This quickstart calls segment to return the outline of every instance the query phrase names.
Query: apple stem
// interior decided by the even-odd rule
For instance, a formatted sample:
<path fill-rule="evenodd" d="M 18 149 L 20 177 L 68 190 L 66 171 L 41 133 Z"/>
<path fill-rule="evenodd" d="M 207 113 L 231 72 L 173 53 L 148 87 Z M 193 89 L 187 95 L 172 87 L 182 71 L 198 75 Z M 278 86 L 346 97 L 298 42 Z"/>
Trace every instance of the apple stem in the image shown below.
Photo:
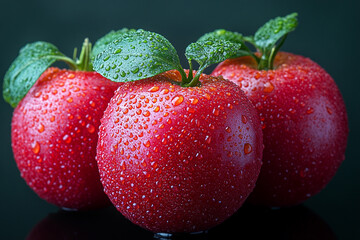
<path fill-rule="evenodd" d="M 63 61 L 67 64 L 69 65 L 70 69 L 74 70 L 85 71 L 93 71 L 93 67 L 90 60 L 90 55 L 92 48 L 92 44 L 90 43 L 88 38 L 87 37 L 84 41 L 81 52 L 80 53 L 79 59 L 77 59 L 77 48 L 74 49 L 73 55 L 73 59 L 69 58 L 70 57 L 62 56 L 56 57 L 57 60 Z"/>
<path fill-rule="evenodd" d="M 77 66 L 76 70 L 85 71 L 93 71 L 93 68 L 90 59 L 90 55 L 92 47 L 92 44 L 90 43 L 88 38 L 85 38 L 80 55 L 78 60 L 76 60 L 76 64 Z M 78 50 L 74 50 L 74 61 L 76 58 L 76 51 Z"/>
<path fill-rule="evenodd" d="M 196 73 L 194 77 L 192 71 L 192 69 L 189 73 L 188 80 L 189 78 L 188 83 L 184 84 L 182 82 L 181 86 L 184 87 L 195 87 L 200 85 L 200 80 L 199 80 L 201 75 L 203 71 L 206 67 L 202 67 L 204 68 L 200 68 Z"/>
<path fill-rule="evenodd" d="M 279 50 L 285 41 L 287 36 L 287 34 L 285 34 L 281 39 L 278 45 L 273 46 L 270 50 L 271 51 L 261 51 L 261 49 L 258 49 L 261 54 L 261 58 L 254 58 L 258 63 L 258 70 L 270 70 L 274 68 L 273 64 L 274 62 L 274 60 Z"/>

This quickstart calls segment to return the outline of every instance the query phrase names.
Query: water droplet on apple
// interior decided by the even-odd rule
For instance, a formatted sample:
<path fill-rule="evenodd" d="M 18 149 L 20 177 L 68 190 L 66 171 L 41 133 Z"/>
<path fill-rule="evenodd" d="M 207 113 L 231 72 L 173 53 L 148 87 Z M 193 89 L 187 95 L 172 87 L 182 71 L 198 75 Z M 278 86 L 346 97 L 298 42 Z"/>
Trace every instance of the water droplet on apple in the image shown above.
<path fill-rule="evenodd" d="M 95 107 L 96 106 L 95 102 L 91 100 L 89 103 L 91 107 Z"/>
<path fill-rule="evenodd" d="M 31 145 L 33 153 L 38 154 L 40 151 L 40 144 L 36 141 L 34 141 Z"/>
<path fill-rule="evenodd" d="M 242 121 L 245 125 L 247 122 L 247 117 L 244 115 L 242 115 L 241 118 Z"/>
<path fill-rule="evenodd" d="M 212 112 L 215 116 L 218 116 L 220 112 L 218 108 L 214 108 Z"/>
<path fill-rule="evenodd" d="M 89 133 L 94 133 L 96 129 L 92 124 L 88 124 L 87 123 L 86 128 Z"/>
<path fill-rule="evenodd" d="M 198 99 L 194 97 L 195 98 L 190 98 L 191 105 L 192 104 L 194 105 L 197 104 L 199 100 Z"/>
<path fill-rule="evenodd" d="M 40 123 L 39 127 L 38 128 L 38 132 L 40 133 L 44 132 L 45 128 L 45 126 L 44 125 Z"/>
<path fill-rule="evenodd" d="M 147 91 L 151 92 L 155 92 L 159 90 L 159 87 L 158 86 L 154 86 L 152 87 Z"/>
<path fill-rule="evenodd" d="M 177 95 L 179 96 L 175 96 L 172 100 L 172 104 L 175 106 L 178 106 L 179 105 L 183 102 L 184 98 L 182 95 Z"/>
<path fill-rule="evenodd" d="M 144 146 L 148 148 L 149 146 L 150 148 L 150 141 L 148 139 L 144 144 Z"/>
<path fill-rule="evenodd" d="M 275 87 L 274 86 L 271 82 L 268 82 L 264 84 L 264 89 L 262 90 L 266 93 L 269 93 L 273 91 Z"/>
<path fill-rule="evenodd" d="M 309 107 L 306 112 L 308 114 L 312 114 L 314 111 L 314 109 L 310 107 Z"/>
<path fill-rule="evenodd" d="M 150 112 L 147 110 L 142 114 L 146 117 L 149 117 L 150 116 Z"/>
<path fill-rule="evenodd" d="M 244 146 L 244 153 L 247 154 L 251 153 L 252 152 L 252 148 L 251 144 L 247 143 L 245 143 Z"/>
<path fill-rule="evenodd" d="M 34 96 L 36 98 L 40 97 L 42 93 L 43 92 L 39 91 L 35 93 Z"/>
<path fill-rule="evenodd" d="M 63 140 L 64 142 L 69 144 L 69 142 L 70 144 L 72 140 L 71 136 L 70 136 L 67 134 L 63 136 Z"/>

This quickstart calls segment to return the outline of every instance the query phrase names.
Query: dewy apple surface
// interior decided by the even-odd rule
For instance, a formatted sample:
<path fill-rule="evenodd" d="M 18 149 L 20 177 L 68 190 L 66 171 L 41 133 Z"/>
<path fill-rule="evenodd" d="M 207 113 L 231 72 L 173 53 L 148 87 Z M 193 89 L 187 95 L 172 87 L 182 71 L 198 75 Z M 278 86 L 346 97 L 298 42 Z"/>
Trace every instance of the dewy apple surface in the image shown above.
<path fill-rule="evenodd" d="M 97 160 L 101 178 L 105 191 L 116 208 L 131 221 L 149 230 L 160 233 L 197 232 L 207 230 L 223 222 L 238 210 L 252 190 L 260 170 L 263 146 L 260 121 L 254 107 L 235 84 L 222 78 L 211 77 L 200 73 L 209 65 L 219 62 L 238 53 L 231 50 L 237 45 L 220 40 L 200 42 L 189 45 L 186 52 L 191 67 L 191 59 L 196 60 L 200 64 L 199 71 L 183 71 L 173 47 L 165 38 L 155 33 L 144 31 L 138 31 L 124 35 L 109 45 L 94 61 L 94 68 L 107 77 L 115 81 L 137 80 L 133 82 L 127 82 L 120 86 L 111 100 L 101 121 L 97 154 Z"/>
<path fill-rule="evenodd" d="M 263 166 L 255 189 L 248 201 L 254 204 L 275 207 L 283 207 L 296 205 L 303 202 L 310 197 L 320 192 L 332 179 L 344 159 L 349 129 L 346 108 L 341 94 L 336 84 L 330 75 L 317 64 L 308 58 L 293 54 L 278 51 L 289 33 L 294 30 L 297 25 L 297 14 L 291 14 L 284 17 L 280 17 L 270 20 L 257 31 L 254 36 L 245 37 L 238 33 L 220 30 L 204 35 L 201 39 L 215 38 L 226 39 L 241 44 L 245 56 L 227 60 L 216 67 L 212 75 L 226 78 L 240 86 L 257 109 L 261 120 L 264 136 L 264 145 Z M 245 44 L 254 45 L 259 52 L 253 54 Z"/>

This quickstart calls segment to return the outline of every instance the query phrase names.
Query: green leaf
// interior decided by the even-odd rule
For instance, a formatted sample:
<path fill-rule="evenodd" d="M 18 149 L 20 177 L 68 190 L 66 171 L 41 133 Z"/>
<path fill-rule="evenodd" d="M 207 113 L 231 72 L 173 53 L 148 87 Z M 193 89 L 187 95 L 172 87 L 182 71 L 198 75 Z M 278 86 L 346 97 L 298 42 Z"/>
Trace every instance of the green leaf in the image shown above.
<path fill-rule="evenodd" d="M 122 82 L 133 81 L 153 76 L 169 70 L 176 69 L 183 71 L 181 67 L 179 58 L 174 48 L 169 41 L 159 34 L 142 30 L 138 30 L 134 32 L 129 32 L 120 36 L 105 47 L 105 49 L 102 53 L 98 54 L 93 63 L 93 66 L 96 71 L 105 77 L 116 82 Z"/>
<path fill-rule="evenodd" d="M 186 57 L 190 60 L 194 60 L 198 62 L 201 70 L 213 64 L 221 62 L 229 58 L 233 58 L 248 55 L 250 54 L 246 51 L 241 50 L 241 44 L 228 41 L 220 39 L 213 39 L 209 38 L 208 40 L 198 41 L 189 45 L 186 49 L 186 54 L 185 52 Z"/>
<path fill-rule="evenodd" d="M 242 50 L 247 52 L 247 54 L 245 54 L 245 52 L 243 56 L 248 55 L 252 55 L 252 53 L 250 49 L 245 45 L 245 42 L 250 42 L 248 43 L 254 44 L 254 41 L 252 36 L 245 36 L 245 37 L 241 34 L 237 32 L 233 32 L 223 29 L 219 29 L 212 32 L 208 33 L 207 33 L 198 39 L 198 41 L 203 41 L 212 39 L 216 39 L 229 41 L 233 43 L 237 43 L 241 45 L 240 49 Z"/>
<path fill-rule="evenodd" d="M 191 81 L 190 79 L 184 83 L 182 83 L 182 86 L 189 87 L 200 85 L 199 80 L 200 76 L 204 69 L 213 64 L 221 62 L 227 59 L 232 58 L 249 55 L 249 52 L 241 49 L 241 43 L 234 43 L 226 40 L 210 38 L 207 40 L 201 40 L 190 44 L 186 49 L 185 55 L 188 59 L 191 67 L 191 61 L 194 60 L 198 62 L 200 66 L 196 74 Z"/>
<path fill-rule="evenodd" d="M 266 53 L 272 49 L 275 45 L 277 41 L 284 37 L 287 34 L 295 29 L 298 23 L 297 18 L 297 13 L 293 13 L 283 17 L 278 17 L 269 21 L 257 30 L 254 36 L 254 41 L 256 46 L 260 49 L 262 53 Z"/>
<path fill-rule="evenodd" d="M 236 43 L 244 44 L 244 38 L 242 34 L 235 32 L 228 31 L 224 29 L 218 29 L 214 31 L 209 33 L 204 34 L 203 36 L 198 39 L 198 41 L 203 41 L 211 39 L 220 39 L 225 40 Z"/>
<path fill-rule="evenodd" d="M 118 38 L 125 33 L 133 32 L 137 31 L 134 29 L 130 29 L 124 28 L 117 31 L 112 31 L 107 34 L 96 41 L 92 49 L 91 56 L 92 60 L 93 59 L 100 53 L 104 51 L 107 45 Z"/>
<path fill-rule="evenodd" d="M 12 107 L 16 107 L 19 102 L 26 94 L 45 70 L 52 64 L 57 60 L 65 58 L 65 56 L 53 45 L 49 43 L 40 41 L 28 44 L 20 50 L 19 54 L 16 59 L 15 59 L 6 73 L 4 77 L 3 88 L 3 97 Z"/>

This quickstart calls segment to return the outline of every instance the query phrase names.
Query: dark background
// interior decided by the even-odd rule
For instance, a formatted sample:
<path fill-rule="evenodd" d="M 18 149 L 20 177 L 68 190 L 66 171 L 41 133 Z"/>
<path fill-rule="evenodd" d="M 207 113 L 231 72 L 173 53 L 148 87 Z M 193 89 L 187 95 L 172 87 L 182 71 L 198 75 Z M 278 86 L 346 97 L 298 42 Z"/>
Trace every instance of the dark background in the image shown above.
<path fill-rule="evenodd" d="M 287 238 L 289 229 L 295 228 L 300 235 L 307 231 L 316 231 L 308 226 L 329 232 L 338 239 L 360 239 L 360 206 L 360 153 L 359 149 L 360 119 L 359 115 L 360 105 L 359 96 L 360 86 L 359 51 L 360 21 L 358 13 L 360 9 L 359 1 L 318 1 L 314 0 L 282 1 L 251 0 L 191 1 L 182 2 L 170 1 L 143 1 L 133 0 L 128 2 L 112 0 L 91 1 L 64 0 L 60 1 L 38 0 L 0 0 L 0 75 L 3 76 L 21 47 L 28 43 L 40 40 L 54 43 L 65 55 L 72 56 L 74 47 L 80 48 L 85 37 L 89 37 L 93 43 L 107 32 L 125 27 L 132 28 L 141 28 L 165 35 L 176 48 L 185 68 L 186 64 L 183 57 L 186 46 L 204 33 L 220 28 L 241 32 L 245 35 L 253 34 L 257 28 L 271 18 L 295 12 L 299 13 L 299 25 L 296 31 L 290 34 L 281 50 L 291 52 L 309 57 L 325 68 L 333 77 L 341 90 L 347 107 L 350 130 L 346 159 L 329 185 L 321 192 L 297 208 L 273 211 L 244 208 L 231 220 L 212 231 L 222 235 L 230 231 L 249 233 L 248 237 L 264 230 L 277 232 L 279 239 L 312 239 L 307 236 L 302 238 Z M 97 228 L 99 219 L 106 219 L 105 227 L 97 229 L 117 229 L 112 237 L 126 230 L 129 234 L 133 231 L 152 237 L 149 233 L 131 225 L 111 208 L 83 216 L 59 213 L 57 208 L 38 198 L 21 178 L 12 155 L 10 136 L 10 127 L 12 108 L 1 99 L 0 104 L 1 113 L 0 136 L 0 239 L 24 239 L 38 223 L 45 219 L 50 219 L 50 228 L 45 223 L 45 229 L 59 229 L 70 234 L 80 234 L 76 227 L 80 224 L 82 230 L 91 232 Z M 331 239 L 324 233 L 322 238 L 313 239 Z M 288 223 L 293 221 L 296 226 L 289 227 Z M 66 226 L 55 225 L 64 221 Z M 320 227 L 314 227 L 320 221 Z M 97 232 L 90 235 L 95 238 Z M 297 229 L 300 225 L 306 227 Z M 254 230 L 251 234 L 249 229 Z"/>

